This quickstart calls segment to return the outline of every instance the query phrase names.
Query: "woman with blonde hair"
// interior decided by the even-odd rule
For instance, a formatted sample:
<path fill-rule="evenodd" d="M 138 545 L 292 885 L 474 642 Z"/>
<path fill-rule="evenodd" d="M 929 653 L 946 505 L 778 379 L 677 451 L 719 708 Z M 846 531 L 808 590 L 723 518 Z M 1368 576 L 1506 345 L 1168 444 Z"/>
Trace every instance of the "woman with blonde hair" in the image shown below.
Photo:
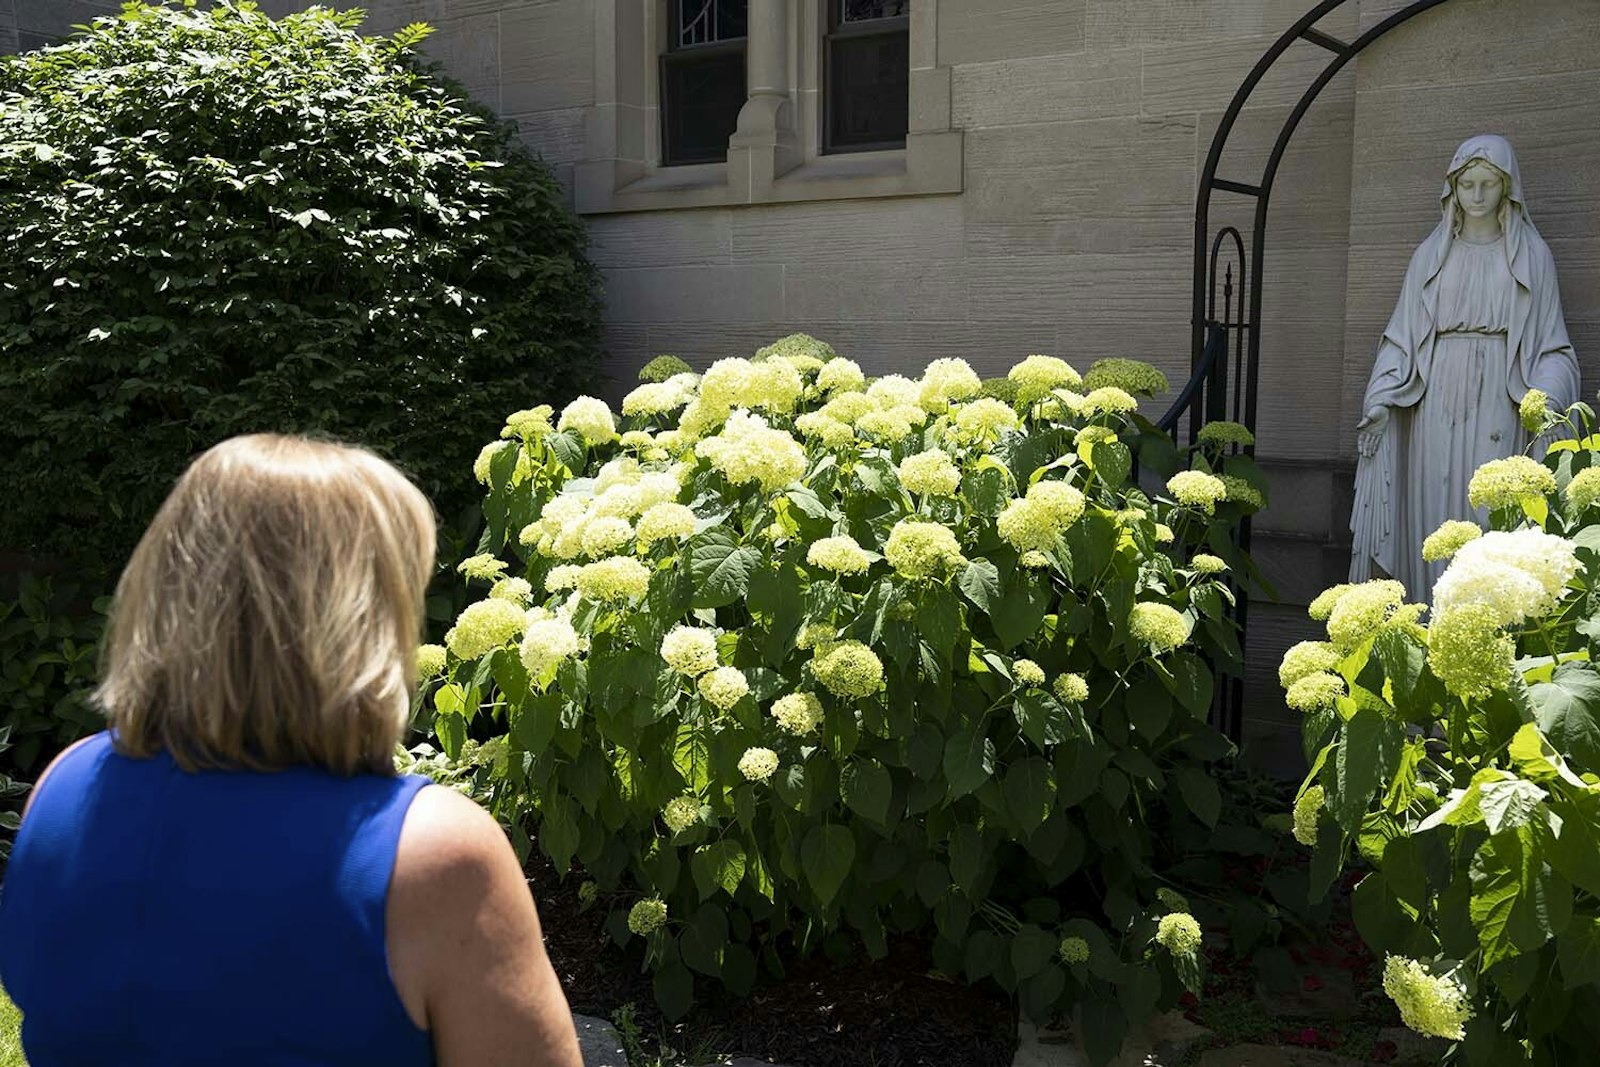
<path fill-rule="evenodd" d="M 20 830 L 0 897 L 0 980 L 24 1012 L 23 1045 L 33 1067 L 63 1064 L 527 1065 L 581 1067 L 573 1022 L 543 945 L 534 903 L 505 835 L 486 813 L 456 792 L 394 771 L 393 752 L 407 725 L 425 588 L 434 562 L 434 516 L 426 498 L 392 466 L 362 449 L 260 434 L 228 440 L 200 456 L 180 479 L 136 549 L 117 587 L 97 695 L 111 728 L 64 751 L 40 778 Z"/>

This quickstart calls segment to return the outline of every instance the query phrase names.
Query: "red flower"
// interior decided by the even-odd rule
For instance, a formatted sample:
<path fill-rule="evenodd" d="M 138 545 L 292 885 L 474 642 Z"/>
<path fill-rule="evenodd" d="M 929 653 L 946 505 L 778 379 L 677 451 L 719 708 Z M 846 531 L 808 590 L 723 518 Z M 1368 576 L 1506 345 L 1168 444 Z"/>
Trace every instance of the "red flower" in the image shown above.
<path fill-rule="evenodd" d="M 1390 1063 L 1398 1056 L 1398 1049 L 1395 1043 L 1391 1041 L 1380 1041 L 1375 1044 L 1371 1053 L 1371 1062 L 1382 1063 Z"/>
<path fill-rule="evenodd" d="M 1321 1040 L 1321 1035 L 1315 1027 L 1305 1027 L 1289 1038 L 1291 1042 L 1297 1045 L 1308 1047 L 1313 1047 L 1319 1044 Z"/>

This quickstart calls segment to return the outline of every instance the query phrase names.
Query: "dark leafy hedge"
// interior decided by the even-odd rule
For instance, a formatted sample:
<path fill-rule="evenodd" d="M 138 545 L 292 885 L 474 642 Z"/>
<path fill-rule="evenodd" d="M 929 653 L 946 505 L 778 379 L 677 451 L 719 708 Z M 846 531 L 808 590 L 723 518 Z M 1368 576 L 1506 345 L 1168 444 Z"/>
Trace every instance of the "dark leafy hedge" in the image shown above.
<path fill-rule="evenodd" d="M 466 500 L 459 475 L 504 411 L 530 395 L 562 401 L 592 381 L 599 317 L 597 275 L 584 257 L 585 236 L 550 171 L 458 88 L 418 66 L 410 50 L 428 31 L 417 25 L 390 39 L 359 36 L 360 13 L 315 10 L 274 21 L 243 1 L 213 7 L 134 4 L 65 44 L 0 62 L 0 479 L 9 497 L 0 515 L 0 544 L 116 566 L 191 455 L 228 435 L 259 430 L 323 432 L 374 446 L 409 468 L 450 517 Z"/>

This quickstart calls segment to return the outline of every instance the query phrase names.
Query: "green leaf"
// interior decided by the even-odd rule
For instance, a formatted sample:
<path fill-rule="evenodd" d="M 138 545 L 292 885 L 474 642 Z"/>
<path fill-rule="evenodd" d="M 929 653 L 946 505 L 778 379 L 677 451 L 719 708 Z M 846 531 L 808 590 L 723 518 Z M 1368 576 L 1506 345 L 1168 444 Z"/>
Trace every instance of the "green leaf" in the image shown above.
<path fill-rule="evenodd" d="M 967 599 L 987 615 L 1001 599 L 1001 584 L 998 570 L 993 563 L 985 559 L 971 560 L 962 570 L 957 580 L 958 587 Z"/>
<path fill-rule="evenodd" d="M 1167 665 L 1172 675 L 1171 689 L 1178 703 L 1196 717 L 1203 720 L 1209 713 L 1213 699 L 1214 679 L 1211 671 L 1199 657 L 1187 652 L 1178 652 L 1169 657 Z"/>
<path fill-rule="evenodd" d="M 995 750 L 993 742 L 979 731 L 969 728 L 952 735 L 946 742 L 943 761 L 943 767 L 949 788 L 949 798 L 953 800 L 973 792 L 993 775 L 995 764 Z"/>
<path fill-rule="evenodd" d="M 875 761 L 868 759 L 850 761 L 841 769 L 840 782 L 843 799 L 851 810 L 879 826 L 887 826 L 892 795 L 892 784 L 890 772 Z"/>
<path fill-rule="evenodd" d="M 1045 751 L 1065 739 L 1067 719 L 1064 710 L 1053 698 L 1039 690 L 1024 690 L 1017 693 L 1013 705 L 1013 715 L 1024 736 L 1040 751 Z"/>
<path fill-rule="evenodd" d="M 993 605 L 989 613 L 991 622 L 1002 651 L 1008 651 L 1035 634 L 1043 621 L 1052 599 L 1048 591 L 1027 574 L 1019 571 L 998 602 Z"/>
<path fill-rule="evenodd" d="M 1129 686 L 1126 698 L 1126 707 L 1129 720 L 1134 729 L 1148 741 L 1152 742 L 1162 734 L 1171 720 L 1173 712 L 1173 699 L 1155 677 L 1143 677 Z"/>
<path fill-rule="evenodd" d="M 977 899 L 977 888 L 986 857 L 986 850 L 981 834 L 975 826 L 964 823 L 957 826 L 951 833 L 948 844 L 950 874 L 955 883 L 960 886 L 970 899 Z"/>
<path fill-rule="evenodd" d="M 721 978 L 724 949 L 728 941 L 728 920 L 721 907 L 707 902 L 701 906 L 683 929 L 678 940 L 678 947 L 683 963 L 695 971 L 713 978 Z"/>
<path fill-rule="evenodd" d="M 734 534 L 725 528 L 713 527 L 695 535 L 688 544 L 689 568 L 694 587 L 693 606 L 697 608 L 715 608 L 732 604 L 744 597 L 749 587 L 752 575 L 761 562 L 760 554 L 752 548 L 740 546 Z"/>
<path fill-rule="evenodd" d="M 656 1001 L 664 1016 L 671 1022 L 685 1017 L 692 1006 L 694 997 L 694 982 L 692 974 L 681 962 L 670 962 L 656 972 L 652 980 L 652 986 Z"/>
<path fill-rule="evenodd" d="M 727 838 L 699 847 L 691 860 L 691 872 L 702 900 L 709 898 L 719 887 L 732 896 L 745 875 L 746 865 L 746 855 L 743 846 L 738 842 Z"/>
<path fill-rule="evenodd" d="M 1333 754 L 1328 806 L 1336 821 L 1350 833 L 1356 833 L 1381 784 L 1389 780 L 1398 762 L 1403 742 L 1401 726 L 1376 708 L 1361 708 L 1343 727 L 1341 739 Z"/>
<path fill-rule="evenodd" d="M 1201 823 L 1211 828 L 1215 827 L 1221 811 L 1221 794 L 1216 782 L 1205 770 L 1194 766 L 1183 766 L 1176 772 L 1176 783 L 1190 811 Z"/>
<path fill-rule="evenodd" d="M 1127 1029 L 1127 1021 L 1120 1007 L 1114 1002 L 1093 998 L 1084 1001 L 1081 1014 L 1081 1023 L 1084 1046 L 1093 1067 L 1106 1067 L 1121 1051 Z"/>
<path fill-rule="evenodd" d="M 1017 979 L 1021 981 L 1040 973 L 1051 960 L 1060 942 L 1055 935 L 1032 923 L 1026 923 L 1021 926 L 1013 937 L 1011 944 L 1011 963 Z"/>
<path fill-rule="evenodd" d="M 1375 872 L 1367 875 L 1355 888 L 1351 896 L 1352 917 L 1363 940 L 1376 952 L 1404 954 L 1411 945 L 1417 928 L 1418 912 L 1396 895 L 1382 872 Z"/>
<path fill-rule="evenodd" d="M 454 714 L 442 714 L 435 717 L 433 727 L 442 751 L 452 760 L 458 758 L 466 740 L 466 723 L 462 716 Z"/>
<path fill-rule="evenodd" d="M 1482 844 L 1472 858 L 1470 914 L 1479 935 L 1485 966 L 1491 967 L 1505 959 L 1537 949 L 1552 936 L 1564 930 L 1572 915 L 1572 884 L 1545 866 L 1542 845 L 1549 832 L 1543 820 L 1537 820 L 1493 836 Z"/>
<path fill-rule="evenodd" d="M 1016 762 L 1006 772 L 1001 785 L 1008 811 L 1026 835 L 1031 834 L 1044 820 L 1050 811 L 1054 792 L 1049 764 L 1041 758 L 1035 756 Z M 1024 977 L 1019 970 L 1019 977 Z"/>
<path fill-rule="evenodd" d="M 1486 783 L 1480 788 L 1479 807 L 1490 834 L 1499 834 L 1502 830 L 1523 826 L 1539 811 L 1546 796 L 1545 791 L 1534 783 L 1513 778 Z"/>
<path fill-rule="evenodd" d="M 1559 666 L 1550 682 L 1537 683 L 1529 687 L 1528 693 L 1539 729 L 1556 749 L 1586 769 L 1600 770 L 1600 672 L 1589 662 L 1568 661 Z"/>
<path fill-rule="evenodd" d="M 829 905 L 838 893 L 850 871 L 855 859 L 855 840 L 848 828 L 836 825 L 821 825 L 813 828 L 804 839 L 801 849 L 801 865 L 807 881 L 823 905 Z"/>
<path fill-rule="evenodd" d="M 1017 993 L 1023 1012 L 1032 1020 L 1041 1024 L 1049 1022 L 1066 987 L 1067 979 L 1066 973 L 1061 966 L 1052 962 L 1047 964 L 1037 973 L 1021 982 Z"/>
<path fill-rule="evenodd" d="M 1551 804 L 1551 810 L 1561 821 L 1559 835 L 1546 846 L 1547 861 L 1558 873 L 1591 895 L 1600 898 L 1600 795 L 1586 790 L 1580 793 L 1563 791 Z"/>
<path fill-rule="evenodd" d="M 1586 913 L 1574 916 L 1567 930 L 1560 935 L 1557 942 L 1557 953 L 1563 979 L 1569 990 L 1586 985 L 1600 985 L 1600 916 Z"/>

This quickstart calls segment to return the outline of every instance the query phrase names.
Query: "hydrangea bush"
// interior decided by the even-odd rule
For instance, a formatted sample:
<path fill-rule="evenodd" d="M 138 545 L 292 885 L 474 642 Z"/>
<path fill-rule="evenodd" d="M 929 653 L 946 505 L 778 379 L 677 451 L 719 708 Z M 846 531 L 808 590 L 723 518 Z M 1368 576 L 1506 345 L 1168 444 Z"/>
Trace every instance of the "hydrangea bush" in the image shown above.
<path fill-rule="evenodd" d="M 1382 984 L 1410 1028 L 1454 1041 L 1451 1063 L 1554 1065 L 1587 1061 L 1600 1034 L 1600 673 L 1594 661 L 1600 642 L 1600 437 L 1588 436 L 1593 412 L 1581 404 L 1562 417 L 1547 412 L 1542 398 L 1522 409 L 1531 432 L 1571 431 L 1539 462 L 1524 455 L 1487 463 L 1470 479 L 1469 501 L 1487 512 L 1489 530 L 1473 522 L 1449 521 L 1424 541 L 1425 558 L 1449 561 L 1428 606 L 1409 602 L 1402 584 L 1387 579 L 1329 589 L 1311 604 L 1311 616 L 1327 625 L 1328 640 L 1302 642 L 1287 652 L 1279 672 L 1290 706 L 1304 712 L 1304 748 L 1312 766 L 1292 813 L 1295 838 L 1313 848 L 1313 892 L 1319 895 L 1356 856 L 1372 869 L 1354 888 L 1353 909 L 1359 933 L 1387 958 Z"/>
<path fill-rule="evenodd" d="M 1216 666 L 1239 666 L 1228 577 L 1248 565 L 1233 547 L 1236 522 L 1261 504 L 1260 477 L 1230 439 L 1180 451 L 1136 414 L 1136 395 L 1165 385 L 1153 367 L 1109 360 L 1082 376 L 1060 359 L 1034 354 L 1010 371 L 1014 402 L 995 399 L 963 360 L 937 359 L 918 377 L 878 377 L 799 334 L 696 375 L 657 360 L 616 414 L 593 398 L 515 413 L 475 466 L 486 491 L 483 553 L 462 565 L 480 595 L 426 660 L 435 734 L 447 755 L 478 737 L 483 787 L 524 851 L 535 844 L 564 872 L 577 860 L 617 908 L 609 925 L 618 942 L 643 937 L 658 999 L 671 1016 L 686 1012 L 698 981 L 741 992 L 793 952 L 858 944 L 879 955 L 897 932 L 928 934 L 940 970 L 1003 985 L 1037 1018 L 1081 1003 L 1088 1042 L 1101 1062 L 1115 1053 L 1127 1023 L 1201 985 L 1201 928 L 1177 893 L 1156 894 L 1177 842 L 1203 835 L 1219 814 L 1219 792 L 1206 766 L 1232 748 L 1207 722 Z M 1132 480 L 1135 448 L 1156 491 Z"/>

